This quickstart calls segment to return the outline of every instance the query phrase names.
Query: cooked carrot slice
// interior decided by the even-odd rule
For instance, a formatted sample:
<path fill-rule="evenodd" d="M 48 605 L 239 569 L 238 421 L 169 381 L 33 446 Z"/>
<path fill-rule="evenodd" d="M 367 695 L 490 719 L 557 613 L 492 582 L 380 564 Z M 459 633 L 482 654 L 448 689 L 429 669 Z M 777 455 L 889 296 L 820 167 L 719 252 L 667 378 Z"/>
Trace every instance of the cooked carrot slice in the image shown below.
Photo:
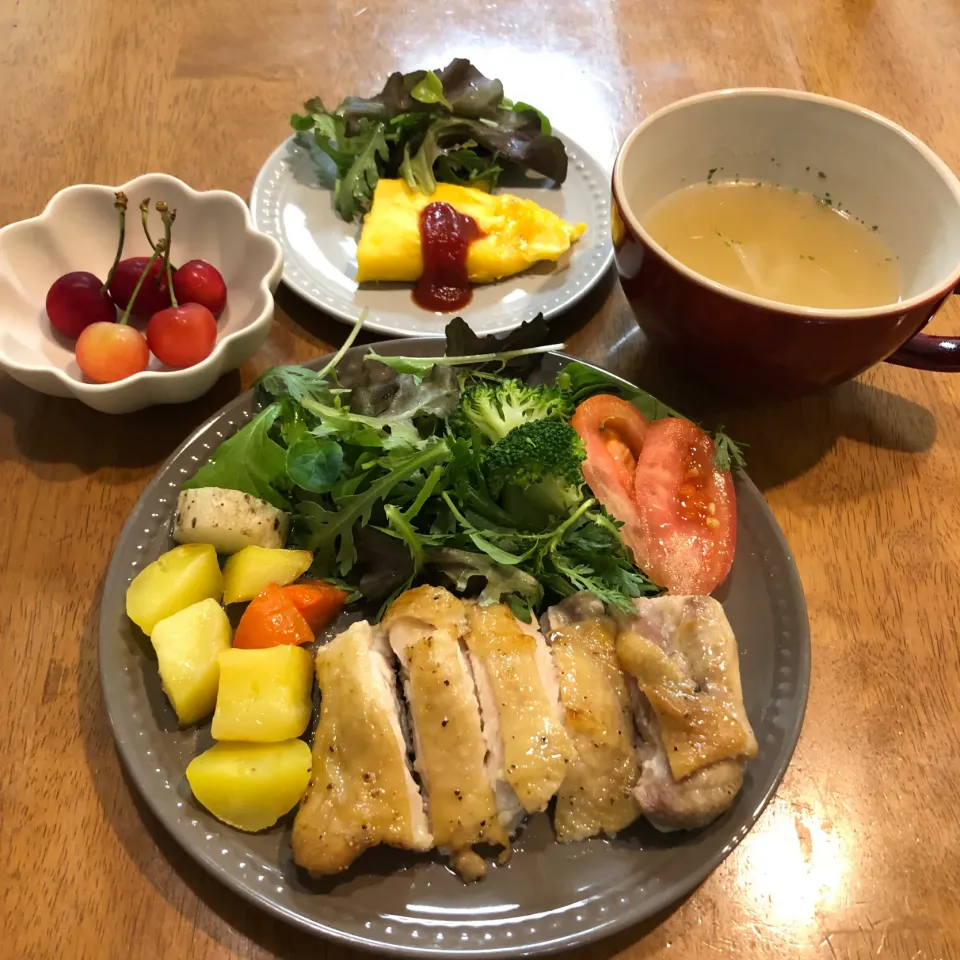
<path fill-rule="evenodd" d="M 276 583 L 271 583 L 249 603 L 239 622 L 232 645 L 239 648 L 261 648 L 284 644 L 298 645 L 313 642 L 314 635 L 307 621 L 294 603 Z"/>
<path fill-rule="evenodd" d="M 347 594 L 339 588 L 323 581 L 307 581 L 283 587 L 283 592 L 292 602 L 303 616 L 313 631 L 319 630 L 331 621 L 344 604 Z"/>

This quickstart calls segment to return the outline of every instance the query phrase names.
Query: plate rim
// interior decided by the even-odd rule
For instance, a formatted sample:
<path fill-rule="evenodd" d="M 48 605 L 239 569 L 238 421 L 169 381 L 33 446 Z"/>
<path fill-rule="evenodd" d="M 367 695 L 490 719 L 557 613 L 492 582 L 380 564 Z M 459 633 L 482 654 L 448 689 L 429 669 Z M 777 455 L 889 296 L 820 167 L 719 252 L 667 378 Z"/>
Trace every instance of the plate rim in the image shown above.
<path fill-rule="evenodd" d="M 288 262 L 288 247 L 282 235 L 277 236 L 260 221 L 266 205 L 263 196 L 271 179 L 275 176 L 288 146 L 296 141 L 296 134 L 291 134 L 271 151 L 255 177 L 248 204 L 254 229 L 278 242 L 283 252 L 282 281 L 286 287 L 303 301 L 340 322 L 353 325 L 362 311 L 358 309 L 353 315 L 335 304 L 325 303 L 291 279 L 292 270 Z M 566 284 L 562 287 L 557 302 L 543 311 L 517 311 L 516 322 L 481 332 L 502 335 L 516 328 L 525 320 L 531 319 L 539 312 L 547 319 L 569 310 L 596 287 L 611 269 L 614 258 L 613 242 L 608 230 L 602 241 L 602 257 L 580 286 L 568 290 Z M 608 226 L 612 228 L 612 194 L 609 190 L 610 172 L 576 141 L 555 127 L 552 134 L 561 139 L 575 161 L 595 178 L 602 195 L 604 187 L 608 188 L 604 201 Z M 434 335 L 420 330 L 413 331 L 405 330 L 391 323 L 381 323 L 372 314 L 363 321 L 363 329 L 391 338 L 416 339 L 443 339 L 442 325 Z M 264 222 L 270 218 L 263 216 Z"/>
<path fill-rule="evenodd" d="M 98 675 L 105 709 L 123 767 L 161 826 L 198 865 L 246 901 L 315 936 L 380 953 L 414 957 L 481 957 L 550 954 L 591 943 L 647 920 L 691 893 L 735 850 L 755 825 L 777 791 L 793 758 L 804 721 L 809 694 L 812 654 L 807 603 L 795 559 L 780 525 L 761 492 L 743 470 L 735 471 L 737 485 L 743 485 L 758 502 L 783 557 L 788 589 L 797 604 L 797 646 L 800 653 L 796 667 L 796 712 L 788 717 L 773 777 L 744 823 L 723 848 L 708 857 L 680 881 L 628 906 L 608 921 L 552 939 L 514 946 L 453 948 L 390 942 L 363 936 L 306 916 L 275 901 L 230 871 L 200 845 L 193 842 L 181 820 L 170 817 L 160 798 L 145 788 L 138 771 L 143 759 L 137 752 L 133 740 L 126 736 L 107 694 L 106 658 L 110 635 L 109 613 L 114 605 L 106 602 L 126 575 L 121 568 L 121 547 L 131 535 L 142 504 L 161 490 L 168 468 L 201 434 L 225 416 L 232 407 L 243 408 L 253 397 L 253 387 L 241 392 L 194 428 L 158 468 L 133 505 L 116 539 L 103 582 L 98 621 Z M 441 339 L 426 337 L 377 342 L 377 350 L 401 351 L 415 345 L 429 356 L 441 355 Z M 578 361 L 630 386 L 630 381 L 570 354 L 552 351 L 542 357 L 564 365 Z M 317 368 L 334 354 L 330 353 L 307 360 L 303 365 Z M 370 344 L 352 347 L 350 352 L 370 349 Z"/>

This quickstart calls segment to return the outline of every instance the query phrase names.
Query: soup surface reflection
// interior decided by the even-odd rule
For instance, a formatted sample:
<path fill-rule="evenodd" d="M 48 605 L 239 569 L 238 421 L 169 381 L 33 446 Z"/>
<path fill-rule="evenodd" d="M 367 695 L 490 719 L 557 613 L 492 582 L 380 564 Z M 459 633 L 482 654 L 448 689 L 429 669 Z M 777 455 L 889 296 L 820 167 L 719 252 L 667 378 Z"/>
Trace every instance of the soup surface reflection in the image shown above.
<path fill-rule="evenodd" d="M 721 284 L 752 295 L 789 304 L 832 309 L 858 308 L 888 304 L 900 300 L 900 276 L 893 253 L 876 232 L 812 195 L 765 182 L 740 182 L 700 183 L 671 193 L 656 204 L 644 219 L 644 228 L 667 252 L 694 271 Z"/>

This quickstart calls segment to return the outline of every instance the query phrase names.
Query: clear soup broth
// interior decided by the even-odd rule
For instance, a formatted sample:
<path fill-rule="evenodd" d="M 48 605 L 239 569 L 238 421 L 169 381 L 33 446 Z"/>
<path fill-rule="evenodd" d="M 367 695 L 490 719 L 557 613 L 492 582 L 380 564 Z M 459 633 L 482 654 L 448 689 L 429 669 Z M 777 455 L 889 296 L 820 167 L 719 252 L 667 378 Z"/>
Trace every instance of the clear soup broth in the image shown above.
<path fill-rule="evenodd" d="M 876 232 L 812 195 L 766 182 L 738 182 L 699 183 L 663 197 L 648 213 L 643 224 L 655 241 L 690 269 L 718 283 L 752 295 L 789 304 L 832 309 L 859 308 L 894 303 L 900 299 L 900 276 L 893 253 Z"/>

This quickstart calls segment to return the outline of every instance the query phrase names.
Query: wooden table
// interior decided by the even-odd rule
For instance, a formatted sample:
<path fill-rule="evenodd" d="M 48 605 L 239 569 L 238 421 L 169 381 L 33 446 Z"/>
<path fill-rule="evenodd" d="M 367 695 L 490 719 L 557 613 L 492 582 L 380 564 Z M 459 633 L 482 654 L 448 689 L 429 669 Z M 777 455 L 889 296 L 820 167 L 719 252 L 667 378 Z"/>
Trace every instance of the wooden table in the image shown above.
<path fill-rule="evenodd" d="M 814 654 L 813 680 L 804 733 L 784 783 L 752 834 L 697 892 L 656 924 L 630 931 L 585 952 L 594 957 L 884 957 L 936 960 L 960 956 L 960 663 L 957 623 L 960 618 L 960 379 L 884 366 L 827 394 L 776 406 L 737 409 L 696 389 L 644 345 L 612 280 L 564 325 L 573 351 L 641 381 L 749 442 L 750 473 L 764 491 L 796 554 L 810 609 Z M 0 0 L 0 223 L 34 215 L 57 189 L 74 182 L 121 182 L 147 170 L 166 170 L 201 188 L 224 187 L 247 196 L 260 164 L 287 131 L 287 116 L 307 95 L 372 91 L 387 73 L 468 56 L 610 164 L 618 138 L 647 113 L 678 97 L 727 85 L 783 85 L 844 97 L 884 113 L 910 128 L 960 171 L 960 8 L 955 0 L 584 0 L 396 3 L 385 0 L 144 1 L 140 0 Z M 275 330 L 255 361 L 194 404 L 111 419 L 70 401 L 40 396 L 0 376 L 0 460 L 3 464 L 0 555 L 0 957 L 117 958 L 309 957 L 345 954 L 253 909 L 202 872 L 165 834 L 122 775 L 105 714 L 97 676 L 97 618 L 104 571 L 122 522 L 154 470 L 192 428 L 271 364 L 306 359 L 341 341 L 345 330 L 281 289 Z M 935 329 L 960 333 L 960 310 L 955 303 L 939 316 Z"/>

